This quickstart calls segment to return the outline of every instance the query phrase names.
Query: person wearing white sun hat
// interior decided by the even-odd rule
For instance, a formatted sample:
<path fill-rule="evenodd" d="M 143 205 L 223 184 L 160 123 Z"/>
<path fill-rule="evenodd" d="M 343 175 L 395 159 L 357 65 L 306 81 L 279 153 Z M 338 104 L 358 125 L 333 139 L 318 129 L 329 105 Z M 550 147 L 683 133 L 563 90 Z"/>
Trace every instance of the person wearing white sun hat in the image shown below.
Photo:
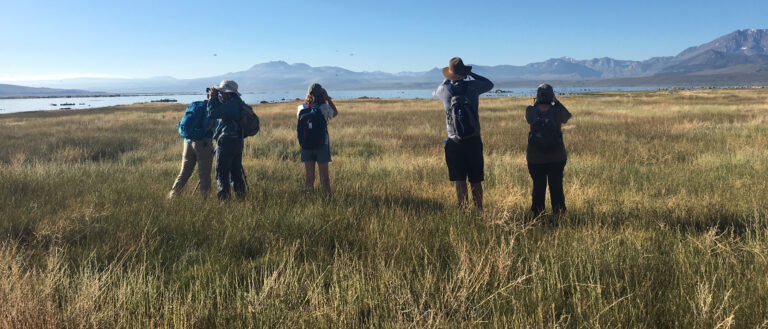
<path fill-rule="evenodd" d="M 241 110 L 245 104 L 240 96 L 237 82 L 230 80 L 223 80 L 219 85 L 208 88 L 208 113 L 210 118 L 218 120 L 213 136 L 216 140 L 216 178 L 218 187 L 217 195 L 220 200 L 227 200 L 230 195 L 230 180 L 237 197 L 242 199 L 246 192 L 246 186 L 242 164 L 242 156 L 244 144 L 243 137 L 243 130 L 241 123 Z"/>

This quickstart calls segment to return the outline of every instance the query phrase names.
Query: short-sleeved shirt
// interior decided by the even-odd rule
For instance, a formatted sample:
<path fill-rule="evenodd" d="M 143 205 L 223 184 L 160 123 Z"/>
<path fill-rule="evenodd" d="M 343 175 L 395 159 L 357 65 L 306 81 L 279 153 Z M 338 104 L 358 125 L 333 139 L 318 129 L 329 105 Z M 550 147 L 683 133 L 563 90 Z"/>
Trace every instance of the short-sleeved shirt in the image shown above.
<path fill-rule="evenodd" d="M 334 112 L 332 108 L 326 103 L 322 103 L 318 107 L 326 119 L 326 121 L 330 121 L 334 116 Z M 297 119 L 301 111 L 307 108 L 307 104 L 305 103 L 300 105 L 299 104 L 297 111 Z M 327 130 L 326 133 L 325 144 L 329 144 L 329 136 Z"/>

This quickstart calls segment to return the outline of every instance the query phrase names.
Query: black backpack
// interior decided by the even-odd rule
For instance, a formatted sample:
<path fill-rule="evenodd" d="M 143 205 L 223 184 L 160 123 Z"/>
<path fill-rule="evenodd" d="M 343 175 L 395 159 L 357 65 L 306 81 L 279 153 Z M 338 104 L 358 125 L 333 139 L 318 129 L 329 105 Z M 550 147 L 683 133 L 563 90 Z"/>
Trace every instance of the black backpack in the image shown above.
<path fill-rule="evenodd" d="M 472 110 L 472 105 L 466 94 L 469 85 L 465 82 L 460 84 L 461 87 L 456 88 L 452 85 L 449 84 L 451 95 L 449 112 L 447 114 L 448 124 L 452 129 L 456 136 L 456 138 L 460 140 L 474 135 L 477 130 L 476 124 L 477 120 L 473 111 Z"/>
<path fill-rule="evenodd" d="M 299 143 L 302 149 L 316 149 L 324 145 L 327 132 L 327 124 L 326 119 L 321 110 L 316 105 L 312 107 L 303 109 L 299 112 L 297 128 L 297 134 Z"/>
<path fill-rule="evenodd" d="M 528 140 L 529 144 L 536 150 L 540 152 L 547 152 L 552 151 L 560 145 L 562 138 L 562 134 L 558 123 L 555 118 L 555 108 L 553 107 L 545 112 L 542 112 L 535 108 L 536 117 L 530 125 L 530 130 Z"/>
<path fill-rule="evenodd" d="M 252 107 L 248 105 L 244 102 L 242 102 L 241 115 L 240 123 L 242 135 L 243 139 L 244 138 L 256 135 L 260 130 L 260 121 L 259 117 L 255 114 Z"/>

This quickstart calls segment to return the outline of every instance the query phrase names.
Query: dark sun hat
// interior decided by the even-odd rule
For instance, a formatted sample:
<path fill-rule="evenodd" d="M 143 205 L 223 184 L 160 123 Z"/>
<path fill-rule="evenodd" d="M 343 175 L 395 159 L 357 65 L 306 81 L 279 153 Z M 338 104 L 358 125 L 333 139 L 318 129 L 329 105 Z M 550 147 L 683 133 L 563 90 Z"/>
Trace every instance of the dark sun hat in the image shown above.
<path fill-rule="evenodd" d="M 462 59 L 458 57 L 453 57 L 449 62 L 449 66 L 442 69 L 443 75 L 449 80 L 462 80 L 472 71 L 472 66 L 468 66 L 464 65 Z"/>

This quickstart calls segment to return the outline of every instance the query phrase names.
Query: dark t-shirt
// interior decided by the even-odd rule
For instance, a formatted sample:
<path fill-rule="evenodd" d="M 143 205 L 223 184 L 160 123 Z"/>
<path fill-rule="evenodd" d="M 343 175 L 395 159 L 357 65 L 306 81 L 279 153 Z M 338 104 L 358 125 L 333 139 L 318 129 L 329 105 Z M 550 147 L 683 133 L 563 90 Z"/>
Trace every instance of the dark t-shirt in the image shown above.
<path fill-rule="evenodd" d="M 538 164 L 562 162 L 567 161 L 567 154 L 564 143 L 561 137 L 559 146 L 549 152 L 542 152 L 537 150 L 528 143 L 526 156 L 528 164 Z M 555 111 L 554 118 L 558 125 L 558 130 L 561 129 L 560 125 L 567 122 L 570 118 L 572 114 L 561 104 L 559 103 L 549 108 L 548 111 Z M 525 114 L 526 120 L 530 125 L 535 120 L 539 110 L 534 106 L 527 106 Z"/>

